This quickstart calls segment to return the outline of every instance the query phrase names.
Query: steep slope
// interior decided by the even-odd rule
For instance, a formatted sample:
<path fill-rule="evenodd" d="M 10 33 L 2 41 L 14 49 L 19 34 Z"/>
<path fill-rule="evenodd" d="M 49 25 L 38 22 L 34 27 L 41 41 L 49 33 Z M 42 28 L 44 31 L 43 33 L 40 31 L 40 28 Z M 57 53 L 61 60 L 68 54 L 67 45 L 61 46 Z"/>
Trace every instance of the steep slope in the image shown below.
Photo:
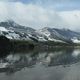
<path fill-rule="evenodd" d="M 38 33 L 35 29 L 28 27 L 20 25 L 16 23 L 12 20 L 8 20 L 4 22 L 0 22 L 0 27 L 1 31 L 0 29 L 1 35 L 3 35 L 9 38 L 10 39 L 24 40 L 35 40 L 44 41 L 42 40 L 46 41 L 45 40 L 43 37 L 44 35 Z M 4 32 L 2 28 L 6 29 L 5 30 Z M 7 31 L 7 32 L 6 33 L 6 31 Z"/>
<path fill-rule="evenodd" d="M 26 32 L 24 33 L 34 32 L 35 30 L 35 29 L 28 27 L 23 26 L 18 24 L 12 20 L 8 20 L 4 22 L 0 22 L 0 26 L 2 26 L 10 30 L 13 30 L 19 32 Z"/>
<path fill-rule="evenodd" d="M 32 28 L 24 26 L 18 24 L 12 20 L 8 20 L 4 22 L 0 22 L 0 35 L 3 35 L 10 39 L 19 40 L 26 40 L 41 41 L 49 41 L 60 42 L 64 42 L 62 43 L 67 42 L 75 42 L 75 39 L 77 39 L 79 43 L 80 35 L 80 33 L 73 31 L 72 31 L 68 29 L 63 29 L 51 28 L 45 27 L 39 30 L 36 30 Z"/>
<path fill-rule="evenodd" d="M 57 42 L 57 40 L 64 41 L 73 41 L 71 40 L 75 37 L 78 39 L 80 39 L 80 33 L 73 31 L 72 31 L 68 29 L 64 29 L 50 28 L 46 27 L 40 30 L 40 32 L 46 36 L 47 36 L 48 40 L 50 40 L 54 41 L 54 38 Z"/>

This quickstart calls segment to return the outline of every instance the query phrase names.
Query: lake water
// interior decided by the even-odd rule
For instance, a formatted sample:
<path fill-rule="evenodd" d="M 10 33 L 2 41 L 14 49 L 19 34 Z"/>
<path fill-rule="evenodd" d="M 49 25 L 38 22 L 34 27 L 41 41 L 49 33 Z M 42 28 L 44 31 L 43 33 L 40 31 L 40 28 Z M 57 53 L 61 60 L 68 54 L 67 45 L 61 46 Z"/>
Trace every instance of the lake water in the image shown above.
<path fill-rule="evenodd" d="M 58 50 L 56 49 L 48 51 L 41 51 L 35 50 L 27 52 L 10 52 L 8 53 L 7 51 L 6 55 L 1 55 L 0 58 L 0 80 L 80 80 L 80 49 L 64 48 L 66 49 L 58 49 Z"/>

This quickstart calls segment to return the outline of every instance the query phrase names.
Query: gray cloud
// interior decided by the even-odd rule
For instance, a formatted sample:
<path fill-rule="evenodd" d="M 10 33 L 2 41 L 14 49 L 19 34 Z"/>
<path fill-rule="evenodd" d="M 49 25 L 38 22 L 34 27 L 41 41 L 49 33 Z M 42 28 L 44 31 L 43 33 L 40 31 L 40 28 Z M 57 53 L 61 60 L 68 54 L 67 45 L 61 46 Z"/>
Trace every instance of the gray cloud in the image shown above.
<path fill-rule="evenodd" d="M 38 29 L 41 28 L 46 27 L 50 27 L 65 28 L 69 28 L 74 30 L 77 29 L 79 30 L 80 22 L 79 23 L 80 19 L 80 11 L 63 11 L 59 12 L 52 9 L 48 9 L 47 7 L 47 9 L 37 5 L 29 4 L 24 4 L 20 2 L 13 2 L 15 3 L 11 2 L 0 2 L 0 21 L 3 21 L 7 19 L 12 19 L 18 23 L 26 26 L 30 26 L 30 27 Z"/>

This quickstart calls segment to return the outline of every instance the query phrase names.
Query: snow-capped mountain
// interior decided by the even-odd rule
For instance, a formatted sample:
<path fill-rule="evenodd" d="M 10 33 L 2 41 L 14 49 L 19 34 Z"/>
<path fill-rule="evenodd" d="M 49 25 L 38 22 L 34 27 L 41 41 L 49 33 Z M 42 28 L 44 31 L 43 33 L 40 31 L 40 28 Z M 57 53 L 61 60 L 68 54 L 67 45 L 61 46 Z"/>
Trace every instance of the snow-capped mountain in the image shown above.
<path fill-rule="evenodd" d="M 48 40 L 56 41 L 60 42 L 64 41 L 68 42 L 66 41 L 70 41 L 74 42 L 73 39 L 75 40 L 74 37 L 79 40 L 80 38 L 80 33 L 73 31 L 72 31 L 68 29 L 64 29 L 50 28 L 46 27 L 40 30 L 40 32 L 46 36 L 47 36 Z"/>
<path fill-rule="evenodd" d="M 4 22 L 0 22 L 0 26 L 2 26 L 8 29 L 9 30 L 13 30 L 19 32 L 24 32 L 25 33 L 30 32 L 34 32 L 35 30 L 35 29 L 28 27 L 23 26 L 18 24 L 12 20 L 8 20 Z"/>
<path fill-rule="evenodd" d="M 45 27 L 39 30 L 36 30 L 32 28 L 24 26 L 18 24 L 12 20 L 8 20 L 4 22 L 0 22 L 0 34 L 5 36 L 10 39 L 21 40 L 28 40 L 43 41 L 47 41 L 62 42 L 75 42 L 75 37 L 79 42 L 80 37 L 80 33 L 73 31 L 72 31 L 68 29 L 63 29 L 51 28 Z"/>
<path fill-rule="evenodd" d="M 35 30 L 29 27 L 22 26 L 16 23 L 12 20 L 8 20 L 4 22 L 0 22 L 0 28 L 1 26 L 0 31 L 2 36 L 3 35 L 10 39 L 24 40 L 30 40 L 28 33 L 29 34 L 34 33 Z M 6 31 L 3 31 L 4 30 Z"/>

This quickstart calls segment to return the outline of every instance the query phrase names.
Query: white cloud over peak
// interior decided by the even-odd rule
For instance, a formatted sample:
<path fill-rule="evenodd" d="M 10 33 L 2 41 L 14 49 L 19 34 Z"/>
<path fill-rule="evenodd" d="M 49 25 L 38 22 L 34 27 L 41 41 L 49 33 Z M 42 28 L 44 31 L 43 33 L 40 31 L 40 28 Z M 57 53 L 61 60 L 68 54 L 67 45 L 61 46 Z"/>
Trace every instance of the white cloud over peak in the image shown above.
<path fill-rule="evenodd" d="M 24 4 L 20 2 L 0 2 L 0 21 L 3 21 L 7 19 L 12 19 L 16 22 L 23 25 L 32 27 L 38 29 L 44 27 L 54 27 L 63 28 L 67 28 L 74 29 L 74 31 L 76 27 L 80 29 L 79 27 L 80 25 L 80 21 L 79 23 L 80 17 L 80 11 L 59 11 L 61 12 L 57 11 L 53 10 L 54 9 L 44 8 L 42 7 L 37 5 L 31 4 Z"/>
<path fill-rule="evenodd" d="M 67 24 L 68 25 L 69 25 L 71 29 L 78 30 L 80 30 L 80 11 L 74 10 L 76 11 L 67 11 L 61 12 L 60 11 L 59 16 L 60 14 L 63 19 L 63 21 L 64 19 Z"/>

